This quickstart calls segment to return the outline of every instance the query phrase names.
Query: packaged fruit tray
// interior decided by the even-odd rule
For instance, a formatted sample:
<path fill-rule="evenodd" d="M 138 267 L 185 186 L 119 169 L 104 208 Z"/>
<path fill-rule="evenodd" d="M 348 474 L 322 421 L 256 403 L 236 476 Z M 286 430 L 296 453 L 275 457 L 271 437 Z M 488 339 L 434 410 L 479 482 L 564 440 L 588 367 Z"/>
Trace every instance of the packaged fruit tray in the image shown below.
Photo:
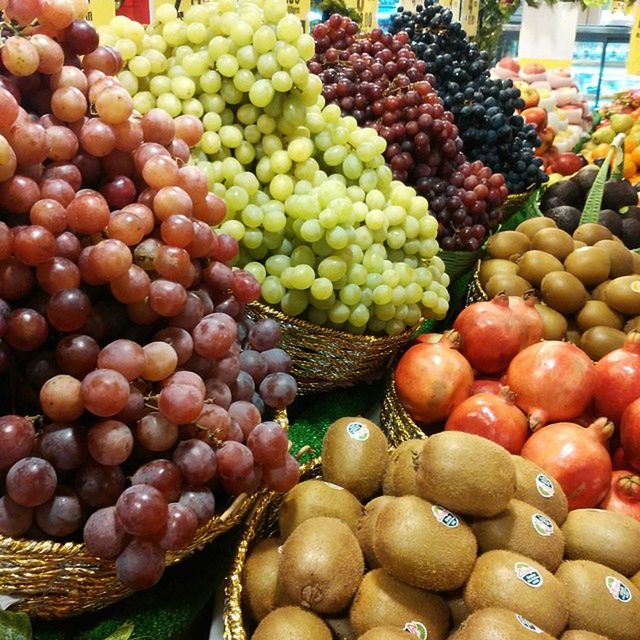
<path fill-rule="evenodd" d="M 399 350 L 408 343 L 414 333 L 414 329 L 409 329 L 396 336 L 378 336 L 358 335 L 316 325 L 302 319 L 292 317 L 262 303 L 253 303 L 248 306 L 248 314 L 255 319 L 270 318 L 279 320 L 282 330 L 282 345 L 293 360 L 293 374 L 297 379 L 299 393 L 305 393 L 325 391 L 338 387 L 350 386 L 361 380 L 385 371 Z"/>
<path fill-rule="evenodd" d="M 16 539 L 0 536 L 0 583 L 3 592 L 19 600 L 11 609 L 44 619 L 59 619 L 103 608 L 130 595 L 134 592 L 117 579 L 114 561 L 97 558 L 86 551 L 84 544 L 43 540 Z M 192 542 L 178 552 L 167 552 L 166 565 L 172 565 L 180 562 L 241 522 L 254 504 L 264 494 L 264 490 L 252 495 L 242 494 L 236 497 L 223 513 L 214 517 L 199 529 Z M 273 417 L 284 429 L 288 429 L 288 419 L 285 411 L 280 411 Z"/>

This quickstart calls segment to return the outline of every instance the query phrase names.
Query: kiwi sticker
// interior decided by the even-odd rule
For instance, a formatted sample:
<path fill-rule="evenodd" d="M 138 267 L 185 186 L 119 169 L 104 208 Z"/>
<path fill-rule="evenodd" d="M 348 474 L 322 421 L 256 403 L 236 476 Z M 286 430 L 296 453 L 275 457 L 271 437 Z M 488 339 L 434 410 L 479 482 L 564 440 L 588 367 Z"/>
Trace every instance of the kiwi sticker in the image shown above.
<path fill-rule="evenodd" d="M 635 293 L 640 293 L 640 281 L 636 280 L 637 281 L 633 281 L 630 286 L 631 290 Z"/>
<path fill-rule="evenodd" d="M 524 582 L 528 586 L 534 588 L 538 588 L 542 586 L 544 580 L 539 571 L 529 564 L 521 562 L 517 562 L 514 567 L 517 578 Z"/>
<path fill-rule="evenodd" d="M 428 636 L 428 631 L 424 624 L 418 621 L 412 621 L 405 624 L 403 628 L 403 631 L 407 632 L 418 638 L 421 640 L 427 640 Z"/>
<path fill-rule="evenodd" d="M 605 581 L 606 587 L 614 599 L 624 603 L 629 602 L 632 598 L 632 594 L 629 588 L 622 582 L 618 579 L 612 576 L 606 576 Z"/>
<path fill-rule="evenodd" d="M 530 631 L 534 632 L 538 634 L 542 634 L 543 630 L 522 616 L 516 613 L 516 618 L 521 625 L 526 629 Z"/>
<path fill-rule="evenodd" d="M 459 526 L 460 522 L 458 517 L 454 514 L 448 510 L 440 506 L 434 505 L 432 507 L 432 512 L 436 520 L 448 528 L 455 528 Z"/>
<path fill-rule="evenodd" d="M 538 474 L 536 478 L 536 486 L 539 493 L 542 497 L 546 498 L 550 498 L 554 496 L 555 492 L 554 486 L 552 482 L 546 475 L 542 474 Z"/>
<path fill-rule="evenodd" d="M 533 527 L 537 534 L 544 537 L 548 537 L 553 534 L 554 530 L 553 522 L 545 515 L 541 513 L 535 513 L 532 517 L 532 523 Z"/>
<path fill-rule="evenodd" d="M 352 422 L 346 425 L 346 429 L 349 437 L 360 442 L 364 442 L 368 439 L 370 434 L 369 429 L 365 424 L 358 422 Z"/>

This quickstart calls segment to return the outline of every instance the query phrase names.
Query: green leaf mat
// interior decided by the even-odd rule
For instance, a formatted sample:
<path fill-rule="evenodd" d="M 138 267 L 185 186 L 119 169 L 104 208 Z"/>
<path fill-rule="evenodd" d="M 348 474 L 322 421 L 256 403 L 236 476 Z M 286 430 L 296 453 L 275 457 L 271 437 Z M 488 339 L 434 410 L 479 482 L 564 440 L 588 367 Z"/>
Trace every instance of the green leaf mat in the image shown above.
<path fill-rule="evenodd" d="M 180 564 L 168 569 L 160 583 L 150 590 L 138 593 L 106 609 L 60 622 L 54 622 L 33 620 L 33 640 L 106 640 L 110 638 L 130 637 L 130 640 L 202 640 L 194 637 L 188 630 L 222 583 L 233 554 L 240 531 L 236 528 L 217 539 L 202 551 Z M 307 398 L 300 398 L 290 410 L 290 438 L 293 444 L 293 452 L 305 445 L 310 445 L 319 455 L 324 432 L 333 421 L 343 416 L 364 414 L 383 398 L 384 382 L 378 381 Z M 134 626 L 131 636 L 121 635 L 128 625 Z"/>

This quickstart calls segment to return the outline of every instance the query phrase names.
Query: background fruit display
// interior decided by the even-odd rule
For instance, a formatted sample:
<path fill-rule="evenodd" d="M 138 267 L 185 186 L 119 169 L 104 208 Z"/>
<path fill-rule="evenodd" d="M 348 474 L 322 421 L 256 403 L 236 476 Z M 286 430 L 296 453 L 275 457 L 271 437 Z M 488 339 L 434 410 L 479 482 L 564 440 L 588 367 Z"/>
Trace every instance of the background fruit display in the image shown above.
<path fill-rule="evenodd" d="M 617 640 L 633 640 L 639 637 L 633 623 L 640 568 L 640 522 L 626 515 L 600 509 L 571 509 L 561 486 L 539 465 L 477 435 L 451 431 L 406 441 L 388 452 L 384 435 L 375 424 L 361 417 L 343 417 L 329 426 L 322 448 L 322 466 L 314 470 L 314 477 L 300 483 L 280 500 L 273 499 L 247 527 L 248 554 L 241 567 L 243 617 L 253 640 L 281 637 L 330 640 L 334 633 L 344 638 L 366 640 L 425 637 L 441 640 L 476 640 L 481 637 L 538 638 L 609 638 Z M 257 537 L 268 517 L 276 521 L 270 537 Z"/>
<path fill-rule="evenodd" d="M 354 117 L 343 117 L 337 105 L 325 105 L 320 79 L 308 71 L 306 63 L 314 56 L 314 40 L 303 32 L 299 19 L 287 14 L 286 3 L 271 0 L 262 7 L 251 3 L 222 2 L 190 7 L 181 20 L 170 5 L 163 5 L 157 14 L 158 24 L 133 38 L 134 23 L 120 16 L 101 32 L 102 41 L 121 51 L 128 68 L 118 76 L 132 94 L 135 106 L 143 113 L 154 107 L 201 117 L 205 131 L 193 157 L 208 176 L 212 190 L 224 199 L 228 210 L 220 228 L 240 242 L 239 264 L 255 275 L 261 286 L 262 300 L 292 316 L 301 316 L 314 323 L 355 332 L 398 334 L 424 317 L 443 317 L 448 307 L 448 278 L 438 254 L 438 222 L 428 214 L 427 201 L 394 178 L 383 158 L 387 143 L 372 129 L 360 128 Z"/>
<path fill-rule="evenodd" d="M 0 147 L 2 155 L 0 245 L 0 451 L 0 535 L 83 540 L 89 553 L 115 562 L 119 580 L 135 590 L 157 583 L 165 567 L 165 552 L 180 550 L 235 496 L 261 487 L 290 488 L 298 479 L 298 463 L 288 452 L 288 436 L 279 423 L 267 421 L 273 410 L 284 409 L 297 395 L 289 358 L 279 347 L 281 332 L 277 321 L 249 322 L 244 306 L 259 297 L 259 284 L 249 272 L 230 267 L 239 250 L 236 240 L 211 228 L 225 216 L 224 202 L 209 191 L 205 173 L 187 164 L 189 147 L 198 143 L 204 130 L 193 116 L 174 118 L 157 109 L 137 117 L 132 98 L 114 76 L 122 62 L 116 50 L 98 44 L 98 33 L 83 19 L 87 5 L 62 1 L 35 6 L 9 2 L 5 10 L 17 30 L 2 46 Z"/>

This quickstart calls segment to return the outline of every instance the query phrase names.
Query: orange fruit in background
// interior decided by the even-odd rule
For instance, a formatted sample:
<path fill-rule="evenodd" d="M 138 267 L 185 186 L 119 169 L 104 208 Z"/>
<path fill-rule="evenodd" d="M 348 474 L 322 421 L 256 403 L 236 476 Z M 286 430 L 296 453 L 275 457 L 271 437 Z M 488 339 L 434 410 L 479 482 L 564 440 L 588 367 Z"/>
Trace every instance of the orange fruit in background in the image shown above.
<path fill-rule="evenodd" d="M 636 165 L 640 167 L 640 145 L 631 151 L 630 157 Z"/>
<path fill-rule="evenodd" d="M 636 175 L 638 169 L 631 155 L 625 154 L 624 158 L 623 169 L 623 177 L 628 179 Z"/>
<path fill-rule="evenodd" d="M 592 150 L 591 155 L 592 161 L 598 159 L 605 158 L 609 150 L 610 145 L 606 143 L 603 143 L 598 145 Z"/>

